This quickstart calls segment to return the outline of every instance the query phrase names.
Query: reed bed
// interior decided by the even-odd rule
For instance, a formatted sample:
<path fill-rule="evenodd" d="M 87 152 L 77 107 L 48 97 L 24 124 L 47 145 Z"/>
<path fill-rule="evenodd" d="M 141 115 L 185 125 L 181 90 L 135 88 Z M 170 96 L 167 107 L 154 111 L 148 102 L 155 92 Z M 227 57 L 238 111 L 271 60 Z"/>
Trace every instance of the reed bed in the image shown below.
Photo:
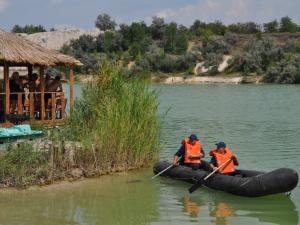
<path fill-rule="evenodd" d="M 150 165 L 157 157 L 160 147 L 160 126 L 161 122 L 157 114 L 158 104 L 157 93 L 149 88 L 147 81 L 143 80 L 125 78 L 122 72 L 122 68 L 117 65 L 112 65 L 105 62 L 100 68 L 94 81 L 87 84 L 83 89 L 82 98 L 75 102 L 74 109 L 68 119 L 64 130 L 65 136 L 68 140 L 81 142 L 84 146 L 82 151 L 77 151 L 76 156 L 76 162 L 83 168 L 91 167 L 98 172 L 118 168 L 128 169 L 129 168 L 138 168 Z"/>

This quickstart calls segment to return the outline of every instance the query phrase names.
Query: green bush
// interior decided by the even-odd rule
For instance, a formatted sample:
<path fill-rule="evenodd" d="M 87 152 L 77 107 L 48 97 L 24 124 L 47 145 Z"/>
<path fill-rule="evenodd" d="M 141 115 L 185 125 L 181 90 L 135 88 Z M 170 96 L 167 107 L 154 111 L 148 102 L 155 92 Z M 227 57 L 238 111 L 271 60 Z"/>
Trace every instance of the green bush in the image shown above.
<path fill-rule="evenodd" d="M 95 81 L 86 85 L 83 89 L 82 98 L 76 101 L 74 108 L 67 122 L 65 134 L 68 139 L 82 142 L 85 146 L 84 151 L 78 152 L 76 161 L 84 168 L 90 165 L 92 165 L 100 170 L 106 170 L 116 166 L 122 165 L 126 167 L 139 167 L 149 165 L 157 156 L 159 150 L 160 122 L 157 116 L 157 96 L 155 92 L 151 91 L 148 86 L 144 81 L 135 79 L 125 79 L 122 72 L 122 68 L 104 63 L 96 76 Z"/>
<path fill-rule="evenodd" d="M 48 152 L 43 152 L 35 151 L 32 145 L 27 143 L 23 143 L 18 146 L 9 146 L 6 154 L 0 158 L 0 181 L 1 185 L 23 187 L 32 184 L 36 184 L 40 180 L 46 180 L 48 175 Z"/>

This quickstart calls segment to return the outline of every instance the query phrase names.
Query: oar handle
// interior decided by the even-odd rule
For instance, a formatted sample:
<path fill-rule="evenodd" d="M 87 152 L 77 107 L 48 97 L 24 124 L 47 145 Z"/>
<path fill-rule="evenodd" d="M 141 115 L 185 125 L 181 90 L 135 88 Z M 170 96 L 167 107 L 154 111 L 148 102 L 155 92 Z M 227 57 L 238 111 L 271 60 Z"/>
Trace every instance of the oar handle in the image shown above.
<path fill-rule="evenodd" d="M 211 173 L 202 180 L 206 180 L 214 174 L 224 166 L 232 160 L 231 158 L 229 159 L 217 168 Z"/>
<path fill-rule="evenodd" d="M 169 166 L 165 169 L 158 173 L 154 176 L 150 179 L 154 179 L 168 170 L 174 166 L 173 164 Z M 179 157 L 177 161 L 175 162 L 177 163 L 182 157 Z"/>

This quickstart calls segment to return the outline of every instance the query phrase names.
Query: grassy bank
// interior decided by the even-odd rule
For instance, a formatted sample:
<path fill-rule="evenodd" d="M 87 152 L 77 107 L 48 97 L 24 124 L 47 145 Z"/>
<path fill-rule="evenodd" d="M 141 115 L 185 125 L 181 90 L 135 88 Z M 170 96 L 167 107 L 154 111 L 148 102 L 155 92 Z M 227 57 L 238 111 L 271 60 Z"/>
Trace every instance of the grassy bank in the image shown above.
<path fill-rule="evenodd" d="M 65 125 L 59 129 L 51 130 L 47 138 L 52 141 L 48 148 L 39 149 L 32 144 L 25 143 L 9 147 L 8 151 L 0 159 L 0 187 L 8 187 L 15 186 L 22 187 L 34 184 L 43 184 L 67 178 L 75 178 L 97 176 L 104 174 L 150 166 L 157 157 L 160 147 L 160 121 L 157 115 L 158 102 L 156 93 L 150 90 L 147 83 L 142 80 L 124 78 L 120 67 L 107 64 L 103 64 L 95 77 L 94 81 L 86 84 L 83 89 L 82 98 L 75 102 L 74 110 L 70 114 Z"/>

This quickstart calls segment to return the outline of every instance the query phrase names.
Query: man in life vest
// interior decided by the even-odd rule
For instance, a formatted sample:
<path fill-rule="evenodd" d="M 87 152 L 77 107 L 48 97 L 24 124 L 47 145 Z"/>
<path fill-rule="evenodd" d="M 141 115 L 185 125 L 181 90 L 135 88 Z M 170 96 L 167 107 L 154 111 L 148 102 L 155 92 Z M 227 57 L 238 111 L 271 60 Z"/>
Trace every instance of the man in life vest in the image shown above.
<path fill-rule="evenodd" d="M 181 157 L 181 159 L 179 163 L 180 165 L 184 165 L 190 167 L 194 170 L 200 169 L 203 168 L 203 169 L 207 168 L 207 162 L 205 165 L 205 162 L 201 160 L 205 155 L 200 141 L 195 134 L 193 134 L 188 138 L 183 139 L 181 145 L 180 149 L 176 152 L 174 156 L 173 165 L 177 165 L 178 163 L 179 158 Z"/>
<path fill-rule="evenodd" d="M 236 175 L 236 171 L 235 166 L 239 166 L 239 162 L 236 156 L 232 154 L 231 150 L 228 148 L 224 142 L 220 142 L 216 144 L 217 148 L 210 151 L 211 160 L 210 164 L 213 169 L 214 170 L 223 164 L 230 159 L 232 160 L 230 161 L 218 170 L 218 172 L 223 174 L 232 175 L 232 176 Z"/>

